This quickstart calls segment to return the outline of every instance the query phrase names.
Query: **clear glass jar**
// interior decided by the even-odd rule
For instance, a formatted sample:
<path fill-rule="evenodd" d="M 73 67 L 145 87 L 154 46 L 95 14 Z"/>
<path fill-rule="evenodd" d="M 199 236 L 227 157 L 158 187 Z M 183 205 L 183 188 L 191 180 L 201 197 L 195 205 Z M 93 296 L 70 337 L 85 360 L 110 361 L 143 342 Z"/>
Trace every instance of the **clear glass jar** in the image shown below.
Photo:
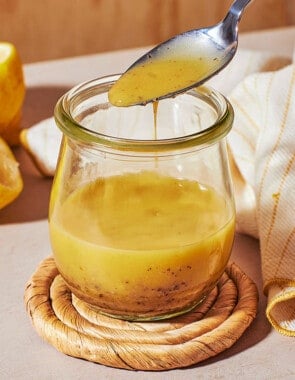
<path fill-rule="evenodd" d="M 233 120 L 233 109 L 224 97 L 210 88 L 201 87 L 158 103 L 124 108 L 114 107 L 108 102 L 108 90 L 118 76 L 112 76 L 91 81 L 75 87 L 59 100 L 55 109 L 55 120 L 64 134 L 50 201 L 49 224 L 51 243 L 57 267 L 73 294 L 99 311 L 108 315 L 129 320 L 153 320 L 171 317 L 189 311 L 202 301 L 217 283 L 224 271 L 230 256 L 234 236 L 235 212 L 225 137 L 231 128 Z"/>

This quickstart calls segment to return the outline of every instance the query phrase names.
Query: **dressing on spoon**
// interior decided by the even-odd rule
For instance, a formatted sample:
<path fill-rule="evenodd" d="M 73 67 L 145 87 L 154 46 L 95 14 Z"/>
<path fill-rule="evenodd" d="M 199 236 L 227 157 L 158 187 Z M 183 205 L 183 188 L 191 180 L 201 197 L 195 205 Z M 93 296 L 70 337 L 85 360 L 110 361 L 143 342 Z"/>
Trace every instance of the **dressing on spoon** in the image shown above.
<path fill-rule="evenodd" d="M 238 24 L 243 10 L 251 0 L 235 0 L 224 20 L 213 27 L 194 30 L 183 33 L 159 45 L 143 56 L 132 65 L 119 79 L 112 87 L 109 92 L 109 101 L 116 106 L 129 106 L 137 104 L 144 104 L 164 98 L 174 96 L 191 88 L 200 85 L 224 68 L 230 61 L 233 57 L 237 49 L 238 31 Z"/>
<path fill-rule="evenodd" d="M 181 46 L 181 42 L 179 39 L 175 40 L 174 47 L 171 46 L 170 51 L 166 53 L 164 58 L 159 56 L 134 67 L 123 75 L 120 78 L 109 91 L 109 99 L 112 104 L 116 106 L 129 106 L 135 104 L 142 104 L 160 99 L 167 94 L 172 94 L 183 88 L 188 88 L 195 85 L 196 79 L 201 80 L 209 75 L 216 70 L 222 57 L 213 49 L 208 49 L 205 45 L 203 50 L 198 47 L 199 55 L 192 54 L 191 51 L 194 41 L 193 37 L 190 46 Z"/>

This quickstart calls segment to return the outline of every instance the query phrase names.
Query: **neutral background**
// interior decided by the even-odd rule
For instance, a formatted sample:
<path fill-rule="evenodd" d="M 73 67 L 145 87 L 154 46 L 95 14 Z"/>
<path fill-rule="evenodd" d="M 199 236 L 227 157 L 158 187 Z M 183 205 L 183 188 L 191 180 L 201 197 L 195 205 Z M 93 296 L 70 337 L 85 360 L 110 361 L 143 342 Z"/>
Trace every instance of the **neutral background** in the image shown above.
<path fill-rule="evenodd" d="M 24 63 L 99 52 L 149 45 L 153 45 L 186 30 L 210 25 L 222 20 L 232 0 L 0 0 L 0 41 L 8 40 L 14 43 L 17 47 Z M 295 25 L 295 0 L 253 0 L 242 18 L 240 25 L 240 31 L 248 31 L 266 29 Z"/>

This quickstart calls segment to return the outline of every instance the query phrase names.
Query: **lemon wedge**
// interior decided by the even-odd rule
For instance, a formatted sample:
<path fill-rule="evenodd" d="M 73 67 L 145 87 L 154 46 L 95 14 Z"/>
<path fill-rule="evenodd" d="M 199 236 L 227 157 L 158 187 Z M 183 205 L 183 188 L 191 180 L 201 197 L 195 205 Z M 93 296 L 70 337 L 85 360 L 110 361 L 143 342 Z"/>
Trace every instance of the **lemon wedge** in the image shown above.
<path fill-rule="evenodd" d="M 21 174 L 19 170 L 19 165 L 15 157 L 8 144 L 0 136 L 0 210 L 18 197 L 23 188 L 23 182 Z"/>
<path fill-rule="evenodd" d="M 55 124 L 54 118 L 49 118 L 40 122 L 29 128 L 23 129 L 20 134 L 20 142 L 32 159 L 36 167 L 42 175 L 49 177 L 54 175 L 58 157 L 59 150 L 62 134 Z"/>
<path fill-rule="evenodd" d="M 25 95 L 25 88 L 23 72 L 21 60 L 17 51 L 14 45 L 8 42 L 0 42 L 0 103 L 1 107 L 0 118 L 0 135 L 7 141 L 10 146 L 19 143 L 19 136 L 21 113 L 23 103 Z"/>

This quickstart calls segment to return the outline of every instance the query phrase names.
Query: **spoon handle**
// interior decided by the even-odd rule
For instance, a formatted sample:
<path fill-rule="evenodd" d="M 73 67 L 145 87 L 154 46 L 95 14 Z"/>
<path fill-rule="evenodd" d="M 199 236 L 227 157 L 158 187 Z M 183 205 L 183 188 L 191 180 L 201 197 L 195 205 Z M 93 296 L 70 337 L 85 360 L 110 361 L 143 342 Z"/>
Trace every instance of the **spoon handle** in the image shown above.
<path fill-rule="evenodd" d="M 237 22 L 240 20 L 241 16 L 242 13 L 245 8 L 251 0 L 235 0 L 233 4 L 231 6 L 229 12 L 230 13 L 232 14 Z"/>

